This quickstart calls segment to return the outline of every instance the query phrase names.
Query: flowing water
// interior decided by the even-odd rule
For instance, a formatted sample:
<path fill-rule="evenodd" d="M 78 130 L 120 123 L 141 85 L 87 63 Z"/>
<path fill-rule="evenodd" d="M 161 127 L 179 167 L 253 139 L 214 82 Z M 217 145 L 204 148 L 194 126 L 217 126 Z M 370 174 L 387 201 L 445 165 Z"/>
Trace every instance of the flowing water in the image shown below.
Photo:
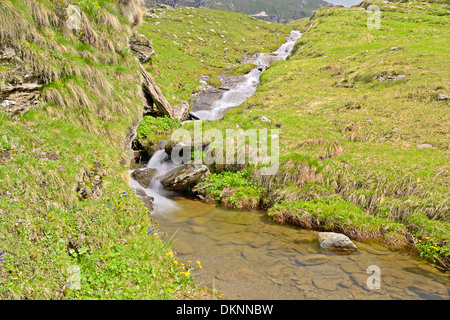
<path fill-rule="evenodd" d="M 166 240 L 172 239 L 178 261 L 188 264 L 189 260 L 196 269 L 192 274 L 198 283 L 219 291 L 225 298 L 249 300 L 280 299 L 287 300 L 320 299 L 450 299 L 450 277 L 429 264 L 404 252 L 396 252 L 376 243 L 356 243 L 360 251 L 350 255 L 337 254 L 321 248 L 319 244 L 317 232 L 276 224 L 263 212 L 230 210 L 184 197 L 172 192 L 165 191 L 159 181 L 164 174 L 175 166 L 168 158 L 164 150 L 160 150 L 151 159 L 146 168 L 157 168 L 159 172 L 145 192 L 155 198 L 152 216 L 159 224 L 160 231 L 168 235 Z M 287 42 L 274 53 L 258 55 L 256 62 L 258 67 L 254 69 L 212 106 L 211 110 L 195 113 L 202 119 L 216 120 L 228 110 L 239 105 L 254 93 L 259 83 L 259 76 L 273 61 L 286 59 L 301 34 L 294 30 Z M 379 271 L 379 288 L 373 288 L 373 277 L 372 270 Z M 132 188 L 142 189 L 136 181 L 131 180 Z M 197 266 L 197 260 L 201 261 L 202 269 Z"/>
<path fill-rule="evenodd" d="M 223 94 L 221 98 L 213 103 L 210 110 L 194 110 L 196 115 L 203 120 L 215 120 L 221 118 L 226 111 L 240 105 L 247 99 L 255 93 L 260 81 L 260 76 L 273 62 L 281 60 L 286 60 L 289 54 L 292 50 L 297 41 L 302 35 L 299 31 L 292 31 L 286 43 L 282 45 L 279 49 L 271 53 L 261 53 L 257 54 L 254 64 L 257 66 L 247 74 L 242 77 L 242 80 L 229 90 Z"/>

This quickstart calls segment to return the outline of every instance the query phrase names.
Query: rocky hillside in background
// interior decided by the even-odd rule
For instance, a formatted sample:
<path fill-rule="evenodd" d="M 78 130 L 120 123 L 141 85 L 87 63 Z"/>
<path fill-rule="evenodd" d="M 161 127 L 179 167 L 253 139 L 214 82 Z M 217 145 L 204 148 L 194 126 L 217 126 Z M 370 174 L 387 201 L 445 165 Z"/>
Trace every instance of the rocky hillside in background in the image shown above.
<path fill-rule="evenodd" d="M 326 1 L 320 0 L 280 0 L 276 1 L 264 0 L 246 0 L 242 1 L 228 0 L 223 0 L 219 1 L 213 0 L 145 0 L 145 4 L 148 6 L 152 6 L 156 3 L 168 5 L 175 7 L 179 7 L 181 6 L 224 10 L 245 13 L 249 15 L 253 15 L 259 19 L 280 23 L 284 23 L 310 16 L 315 9 L 329 5 Z"/>

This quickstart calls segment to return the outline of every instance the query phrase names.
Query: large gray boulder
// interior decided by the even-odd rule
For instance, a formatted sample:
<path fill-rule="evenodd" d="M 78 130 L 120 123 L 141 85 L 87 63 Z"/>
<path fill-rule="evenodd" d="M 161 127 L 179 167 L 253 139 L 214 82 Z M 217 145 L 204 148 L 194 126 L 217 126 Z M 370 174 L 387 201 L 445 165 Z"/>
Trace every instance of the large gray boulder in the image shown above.
<path fill-rule="evenodd" d="M 327 249 L 331 250 L 348 251 L 357 251 L 358 247 L 346 236 L 342 234 L 329 232 L 320 232 L 319 235 L 319 242 L 321 247 Z"/>
<path fill-rule="evenodd" d="M 171 191 L 183 191 L 198 184 L 199 182 L 203 181 L 208 177 L 210 173 L 208 167 L 202 164 L 186 164 L 179 167 L 173 169 L 168 172 L 160 181 L 164 188 L 165 189 Z"/>

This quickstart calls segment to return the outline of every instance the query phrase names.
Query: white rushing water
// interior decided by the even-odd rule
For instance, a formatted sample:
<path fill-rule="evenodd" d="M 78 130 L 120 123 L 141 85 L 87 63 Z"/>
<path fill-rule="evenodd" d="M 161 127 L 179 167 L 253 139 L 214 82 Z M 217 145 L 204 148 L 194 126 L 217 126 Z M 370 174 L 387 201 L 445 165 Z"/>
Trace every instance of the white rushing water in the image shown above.
<path fill-rule="evenodd" d="M 135 179 L 130 178 L 131 182 L 131 187 L 136 190 L 140 189 L 144 190 L 147 195 L 154 198 L 153 204 L 154 208 L 151 214 L 162 214 L 168 211 L 176 209 L 177 205 L 175 201 L 169 199 L 169 196 L 174 195 L 174 193 L 164 189 L 160 182 L 161 178 L 170 170 L 177 166 L 172 161 L 168 161 L 168 157 L 165 150 L 158 150 L 153 156 L 147 165 L 146 168 L 158 169 L 158 174 L 153 178 L 149 187 L 144 189 Z"/>
<path fill-rule="evenodd" d="M 243 76 L 243 80 L 238 82 L 236 85 L 229 90 L 225 92 L 221 98 L 213 103 L 210 110 L 206 110 L 196 111 L 195 113 L 201 120 L 215 120 L 221 118 L 226 111 L 240 105 L 251 96 L 255 93 L 260 83 L 260 75 L 275 61 L 286 60 L 298 40 L 303 35 L 298 31 L 292 31 L 287 42 L 282 45 L 279 49 L 271 53 L 259 53 L 254 63 L 254 64 L 258 66 L 253 69 L 247 74 Z"/>

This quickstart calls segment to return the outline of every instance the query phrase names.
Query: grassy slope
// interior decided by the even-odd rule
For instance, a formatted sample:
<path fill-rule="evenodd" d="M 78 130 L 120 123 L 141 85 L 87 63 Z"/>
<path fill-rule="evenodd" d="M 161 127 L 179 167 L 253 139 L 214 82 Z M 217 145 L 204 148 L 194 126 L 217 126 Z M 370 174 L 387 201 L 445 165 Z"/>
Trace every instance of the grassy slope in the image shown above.
<path fill-rule="evenodd" d="M 142 101 L 137 59 L 127 49 L 127 39 L 131 34 L 131 25 L 121 13 L 125 5 L 131 4 L 126 12 L 132 22 L 139 17 L 139 12 L 133 13 L 133 1 L 121 1 L 124 6 L 108 0 L 98 1 L 99 6 L 92 1 L 71 1 L 87 13 L 87 20 L 82 25 L 82 31 L 71 31 L 65 27 L 64 1 L 38 1 L 13 0 L 1 2 L 0 35 L 3 44 L 14 47 L 18 57 L 0 66 L 0 84 L 8 83 L 18 67 L 41 78 L 45 83 L 41 100 L 37 108 L 13 119 L 8 114 L 0 114 L 0 251 L 5 251 L 0 262 L 0 299 L 164 299 L 197 298 L 204 294 L 178 267 L 170 255 L 170 246 L 148 231 L 155 227 L 148 211 L 130 190 L 128 183 L 128 155 L 124 150 L 124 141 L 130 129 L 142 115 Z M 103 195 L 98 199 L 78 200 L 77 183 L 84 173 L 101 174 Z M 71 266 L 80 267 L 81 290 L 71 290 L 67 286 Z M 88 186 L 93 181 L 85 181 Z"/>
<path fill-rule="evenodd" d="M 281 124 L 281 171 L 269 181 L 255 176 L 256 181 L 269 188 L 273 202 L 278 203 L 269 213 L 280 221 L 298 221 L 299 216 L 321 222 L 316 227 L 329 230 L 337 230 L 362 237 L 371 237 L 372 232 L 360 233 L 354 231 L 364 229 L 367 221 L 377 228 L 376 235 L 391 243 L 414 243 L 422 254 L 439 263 L 449 259 L 450 230 L 449 141 L 449 106 L 447 101 L 437 101 L 438 93 L 447 94 L 449 89 L 449 8 L 447 4 L 417 2 L 384 4 L 377 2 L 382 12 L 381 29 L 369 30 L 366 25 L 368 14 L 360 9 L 320 8 L 312 19 L 290 24 L 306 31 L 291 60 L 276 64 L 263 74 L 261 85 L 256 94 L 242 105 L 226 115 L 222 121 L 205 124 L 206 128 L 235 128 L 237 124 L 244 129 L 268 127 L 275 129 L 275 124 Z M 379 81 L 390 74 L 407 76 L 404 80 Z M 252 120 L 262 114 L 273 121 L 269 124 Z M 433 148 L 418 149 L 417 144 L 432 144 Z M 347 205 L 330 199 L 336 196 L 345 200 Z M 395 46 L 402 47 L 398 50 L 389 50 Z M 303 201 L 316 199 L 313 204 Z M 310 212 L 303 216 L 306 207 Z"/>

